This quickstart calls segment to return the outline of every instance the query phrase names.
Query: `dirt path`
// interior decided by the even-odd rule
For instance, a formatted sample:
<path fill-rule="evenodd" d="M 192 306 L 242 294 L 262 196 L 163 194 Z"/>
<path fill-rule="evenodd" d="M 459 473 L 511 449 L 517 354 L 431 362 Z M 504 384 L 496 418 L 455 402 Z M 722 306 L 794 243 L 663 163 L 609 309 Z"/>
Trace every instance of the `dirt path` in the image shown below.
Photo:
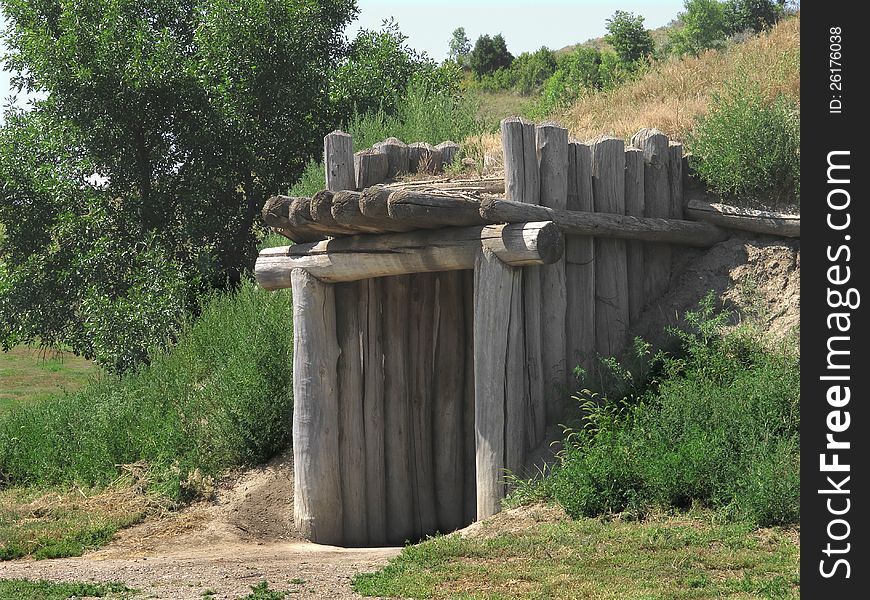
<path fill-rule="evenodd" d="M 45 579 L 55 581 L 120 581 L 143 592 L 141 598 L 198 599 L 208 590 L 214 592 L 214 598 L 236 599 L 249 593 L 253 585 L 265 580 L 273 590 L 292 591 L 294 598 L 329 598 L 335 600 L 361 597 L 351 591 L 350 580 L 355 573 L 378 569 L 399 552 L 399 548 L 348 549 L 312 544 L 298 538 L 292 524 L 292 463 L 281 457 L 264 467 L 250 470 L 221 485 L 214 502 L 198 504 L 180 512 L 153 518 L 119 533 L 109 546 L 78 558 L 36 561 L 22 560 L 0 563 L 0 578 Z"/>

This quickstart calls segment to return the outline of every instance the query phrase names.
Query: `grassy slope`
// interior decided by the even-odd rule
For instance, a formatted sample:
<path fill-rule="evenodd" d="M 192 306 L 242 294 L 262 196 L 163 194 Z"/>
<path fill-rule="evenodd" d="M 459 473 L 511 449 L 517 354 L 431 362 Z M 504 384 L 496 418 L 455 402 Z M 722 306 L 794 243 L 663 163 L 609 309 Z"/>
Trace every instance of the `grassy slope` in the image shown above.
<path fill-rule="evenodd" d="M 65 352 L 40 349 L 28 346 L 19 346 L 7 352 L 0 352 L 0 416 L 17 404 L 42 400 L 64 390 L 71 391 L 82 388 L 97 371 L 92 362 Z"/>
<path fill-rule="evenodd" d="M 591 94 L 581 99 L 563 114 L 555 115 L 577 139 L 590 139 L 606 133 L 626 139 L 642 127 L 656 127 L 675 139 L 683 139 L 691 129 L 697 116 L 705 114 L 713 96 L 728 81 L 741 77 L 760 83 L 763 91 L 772 97 L 781 94 L 800 103 L 800 16 L 784 20 L 771 31 L 741 44 L 733 45 L 723 51 L 709 51 L 696 58 L 669 59 L 655 66 L 646 75 L 635 81 L 608 92 Z"/>
<path fill-rule="evenodd" d="M 520 530 L 497 534 L 487 539 L 444 536 L 407 548 L 382 571 L 355 577 L 354 589 L 363 595 L 420 598 L 527 598 L 578 598 L 602 600 L 702 598 L 795 598 L 799 596 L 799 544 L 797 530 L 777 528 L 753 531 L 743 524 L 713 525 L 709 519 L 684 517 L 638 522 L 608 522 L 592 519 L 537 524 Z"/>

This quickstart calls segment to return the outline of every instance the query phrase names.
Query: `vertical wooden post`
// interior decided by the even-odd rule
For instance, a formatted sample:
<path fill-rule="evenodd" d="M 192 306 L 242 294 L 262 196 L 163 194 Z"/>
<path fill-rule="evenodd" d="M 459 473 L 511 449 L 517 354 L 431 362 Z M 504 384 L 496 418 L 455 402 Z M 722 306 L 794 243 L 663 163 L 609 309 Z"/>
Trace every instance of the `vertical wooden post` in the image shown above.
<path fill-rule="evenodd" d="M 627 267 L 625 240 L 598 238 L 595 245 L 596 325 L 596 343 L 598 352 L 606 357 L 616 355 L 624 346 L 629 320 Z M 595 212 L 625 214 L 625 163 L 624 142 L 620 139 L 605 137 L 594 142 L 592 164 Z"/>
<path fill-rule="evenodd" d="M 476 467 L 477 519 L 483 519 L 500 511 L 500 500 L 504 497 L 506 376 L 510 369 L 523 369 L 524 355 L 508 355 L 511 325 L 512 310 L 517 306 L 512 297 L 521 278 L 521 270 L 504 264 L 487 248 L 478 255 L 475 270 L 474 322 L 474 352 Z"/>
<path fill-rule="evenodd" d="M 466 269 L 462 274 L 463 296 L 465 356 L 464 371 L 464 390 L 462 411 L 463 415 L 463 454 L 464 460 L 463 471 L 464 489 L 463 500 L 464 510 L 463 514 L 465 523 L 475 521 L 477 514 L 476 466 L 475 399 L 474 358 L 475 354 L 474 345 L 474 289 L 475 271 Z"/>
<path fill-rule="evenodd" d="M 353 190 L 362 190 L 371 186 L 384 182 L 387 177 L 389 164 L 387 155 L 378 149 L 371 148 L 360 151 L 354 154 L 354 159 L 355 181 Z"/>
<path fill-rule="evenodd" d="M 463 397 L 465 393 L 465 374 L 466 362 L 472 358 L 464 354 L 466 350 L 463 287 L 463 273 L 459 271 L 436 273 L 435 314 L 434 366 L 432 426 L 434 450 L 435 494 L 438 530 L 444 533 L 457 529 L 463 525 L 464 516 Z"/>
<path fill-rule="evenodd" d="M 434 373 L 434 331 L 435 285 L 436 273 L 416 273 L 411 276 L 410 308 L 407 325 L 409 332 L 409 391 L 411 426 L 412 472 L 414 507 L 414 533 L 417 538 L 433 533 L 437 526 L 434 480 L 434 470 L 432 428 L 432 396 Z"/>
<path fill-rule="evenodd" d="M 643 151 L 645 164 L 644 171 L 645 216 L 650 217 L 666 218 L 671 217 L 670 188 L 668 170 L 670 154 L 668 148 L 668 138 L 656 129 L 642 129 L 632 137 L 632 144 Z M 644 247 L 644 293 L 646 302 L 652 302 L 663 294 L 668 289 L 670 274 L 671 250 L 670 245 L 658 243 L 647 243 Z"/>
<path fill-rule="evenodd" d="M 683 219 L 683 206 L 684 200 L 683 181 L 683 145 L 678 142 L 672 141 L 669 144 L 669 182 L 671 206 L 670 217 L 674 219 Z"/>
<path fill-rule="evenodd" d="M 336 322 L 337 336 L 340 353 L 337 366 L 339 423 L 339 436 L 338 440 L 343 522 L 344 545 L 352 547 L 365 546 L 368 540 L 366 520 L 365 441 L 363 402 L 364 391 L 360 317 L 358 309 L 361 299 L 359 282 L 336 284 L 335 289 L 336 307 L 341 306 L 348 310 L 336 310 Z"/>
<path fill-rule="evenodd" d="M 643 153 L 640 149 L 628 148 L 625 152 L 625 214 L 636 217 L 644 217 L 644 164 Z M 635 320 L 640 314 L 646 303 L 644 297 L 644 261 L 643 243 L 639 241 L 628 241 L 626 245 L 629 311 L 630 320 Z"/>
<path fill-rule="evenodd" d="M 384 403 L 384 358 L 382 324 L 382 294 L 381 279 L 376 278 L 361 282 L 361 293 L 367 297 L 360 307 L 364 346 L 363 350 L 364 378 L 363 418 L 365 441 L 365 482 L 368 540 L 370 546 L 382 546 L 387 543 L 386 532 L 387 527 L 384 430 L 385 426 Z"/>
<path fill-rule="evenodd" d="M 568 369 L 566 361 L 567 355 L 566 326 L 567 298 L 565 260 L 564 255 L 555 263 L 541 268 L 542 293 L 542 347 L 545 388 L 547 399 L 547 421 L 553 423 L 562 418 L 566 399 L 565 389 L 569 382 Z M 540 204 L 549 208 L 567 210 L 568 180 L 568 130 L 555 123 L 544 123 L 536 127 L 536 144 L 539 162 L 540 192 Z"/>
<path fill-rule="evenodd" d="M 525 370 L 528 389 L 528 408 L 526 412 L 528 421 L 528 448 L 534 448 L 544 440 L 546 424 L 546 395 L 543 366 L 541 298 L 541 267 L 531 266 L 523 269 L 522 280 L 524 336 L 526 361 Z M 501 129 L 505 168 L 505 191 L 508 199 L 535 205 L 539 204 L 540 194 L 540 184 L 534 124 L 517 117 L 511 117 L 501 121 Z"/>
<path fill-rule="evenodd" d="M 567 302 L 567 366 L 570 372 L 578 364 L 588 371 L 594 367 L 595 355 L 595 290 L 594 237 L 573 236 L 566 236 L 565 247 Z M 592 212 L 594 208 L 592 177 L 592 147 L 578 141 L 570 141 L 569 146 L 569 159 L 567 209 L 571 210 Z"/>
<path fill-rule="evenodd" d="M 339 423 L 337 365 L 340 351 L 336 333 L 335 299 L 333 287 L 318 280 L 304 270 L 296 268 L 292 273 L 294 340 L 293 368 L 294 372 L 293 452 L 294 456 L 294 518 L 296 527 L 305 538 L 317 543 L 330 544 L 343 544 L 343 525 L 342 498 L 339 465 Z"/>
<path fill-rule="evenodd" d="M 382 280 L 383 298 L 383 324 L 385 431 L 386 498 L 387 522 L 387 542 L 394 544 L 402 544 L 414 536 L 412 477 L 412 463 L 410 399 L 408 373 L 409 346 L 408 341 L 409 321 L 410 275 L 388 277 Z"/>
<path fill-rule="evenodd" d="M 408 173 L 409 152 L 407 144 L 395 137 L 391 137 L 375 145 L 374 148 L 387 155 L 388 161 L 388 165 L 387 178 L 394 178 L 400 174 Z"/>
<path fill-rule="evenodd" d="M 440 143 L 434 147 L 441 152 L 441 157 L 444 165 L 447 166 L 453 163 L 454 159 L 460 148 L 459 144 L 448 140 Z"/>
<path fill-rule="evenodd" d="M 326 174 L 326 188 L 331 191 L 354 190 L 355 186 L 353 142 L 350 135 L 339 131 L 334 131 L 324 137 L 324 166 Z"/>

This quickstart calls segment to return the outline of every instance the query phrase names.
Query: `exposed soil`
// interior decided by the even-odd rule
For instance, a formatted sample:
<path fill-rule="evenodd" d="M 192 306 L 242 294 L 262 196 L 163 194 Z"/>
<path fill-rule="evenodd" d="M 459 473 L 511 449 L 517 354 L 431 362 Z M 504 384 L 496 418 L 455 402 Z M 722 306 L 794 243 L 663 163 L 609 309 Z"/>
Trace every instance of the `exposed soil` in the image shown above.
<path fill-rule="evenodd" d="M 22 560 L 0 563 L 0 578 L 44 579 L 54 581 L 120 581 L 143 592 L 142 597 L 174 599 L 194 599 L 211 589 L 214 598 L 233 599 L 245 596 L 259 581 L 268 581 L 270 589 L 294 592 L 292 597 L 344 599 L 361 597 L 351 591 L 350 580 L 355 573 L 378 569 L 399 552 L 400 548 L 348 549 L 313 544 L 300 539 L 293 527 L 293 479 L 292 462 L 289 457 L 279 457 L 265 466 L 246 471 L 221 483 L 213 501 L 199 503 L 180 511 L 151 517 L 142 523 L 121 531 L 109 546 L 78 558 L 36 561 Z"/>

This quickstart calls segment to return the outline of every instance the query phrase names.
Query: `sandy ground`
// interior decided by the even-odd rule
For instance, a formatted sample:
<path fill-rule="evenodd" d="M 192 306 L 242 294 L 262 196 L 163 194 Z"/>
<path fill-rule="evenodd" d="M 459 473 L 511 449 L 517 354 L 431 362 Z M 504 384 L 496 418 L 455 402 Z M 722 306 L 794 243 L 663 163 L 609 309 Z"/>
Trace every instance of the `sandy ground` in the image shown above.
<path fill-rule="evenodd" d="M 35 561 L 23 560 L 0 563 L 0 578 L 44 579 L 54 581 L 119 581 L 142 592 L 141 598 L 189 599 L 200 598 L 205 591 L 212 590 L 214 598 L 233 599 L 246 595 L 259 582 L 268 581 L 270 589 L 295 592 L 291 597 L 344 599 L 361 597 L 351 591 L 350 581 L 354 573 L 377 570 L 399 552 L 398 548 L 349 549 L 312 544 L 298 538 L 292 524 L 293 505 L 292 464 L 284 456 L 261 468 L 252 469 L 222 483 L 213 502 L 197 504 L 179 512 L 151 518 L 139 525 L 121 531 L 109 546 L 78 558 Z"/>

